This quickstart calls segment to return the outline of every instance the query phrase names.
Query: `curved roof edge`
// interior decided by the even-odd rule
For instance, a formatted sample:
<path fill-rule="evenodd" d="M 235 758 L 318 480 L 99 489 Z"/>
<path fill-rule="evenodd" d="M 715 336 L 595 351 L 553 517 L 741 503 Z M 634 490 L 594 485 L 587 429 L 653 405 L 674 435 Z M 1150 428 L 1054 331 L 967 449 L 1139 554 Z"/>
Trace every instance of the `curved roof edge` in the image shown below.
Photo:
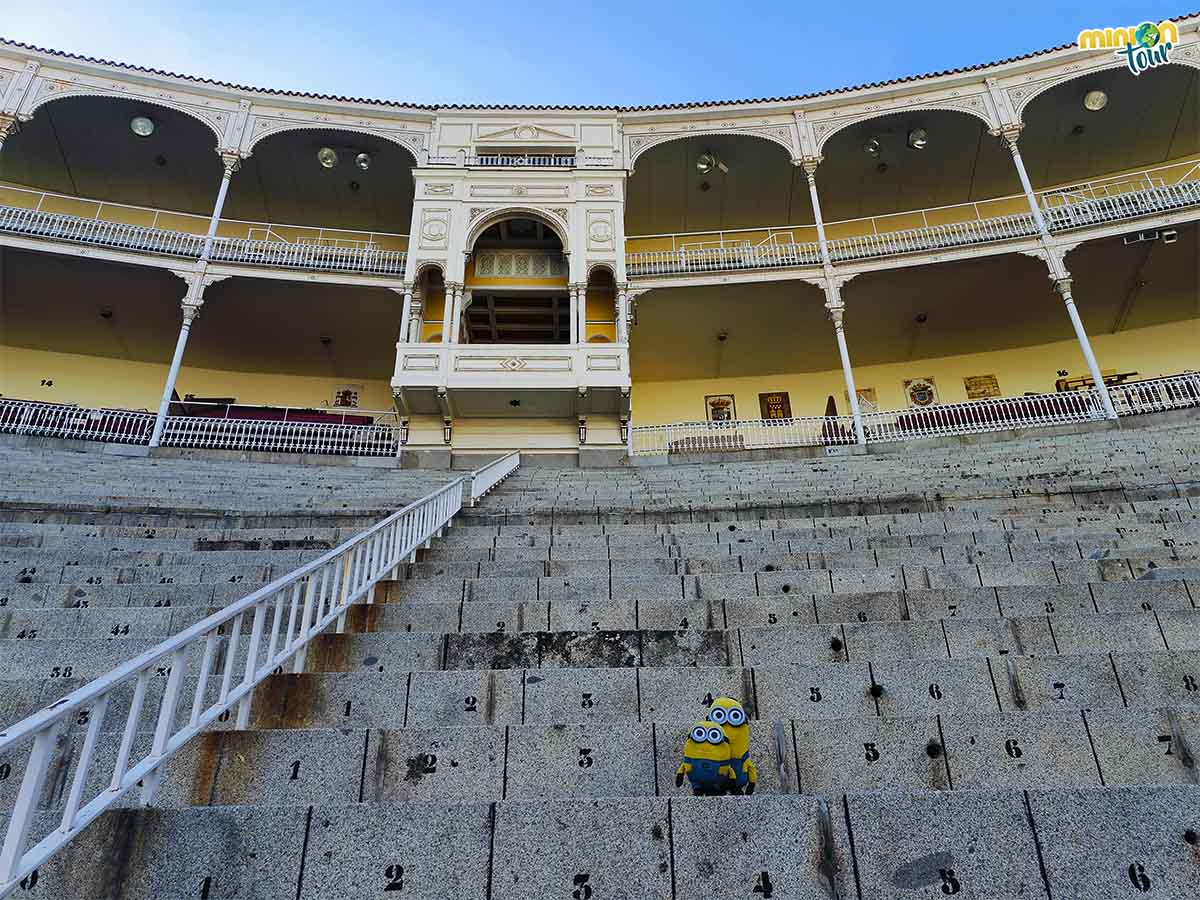
<path fill-rule="evenodd" d="M 990 62 L 927 73 L 903 76 L 887 80 L 828 89 L 811 93 L 772 97 L 716 100 L 644 105 L 464 104 L 427 104 L 265 88 L 226 82 L 210 78 L 177 73 L 40 47 L 0 37 L 0 48 L 7 48 L 117 69 L 133 73 L 170 78 L 215 87 L 263 95 L 304 100 L 332 101 L 431 112 L 446 110 L 521 111 L 643 112 L 668 111 L 796 102 L 848 93 L 913 83 L 943 77 L 987 70 L 1077 48 L 1075 44 L 1064 44 Z M 1171 17 L 1169 21 L 1181 23 L 1200 17 L 1199 11 Z"/>

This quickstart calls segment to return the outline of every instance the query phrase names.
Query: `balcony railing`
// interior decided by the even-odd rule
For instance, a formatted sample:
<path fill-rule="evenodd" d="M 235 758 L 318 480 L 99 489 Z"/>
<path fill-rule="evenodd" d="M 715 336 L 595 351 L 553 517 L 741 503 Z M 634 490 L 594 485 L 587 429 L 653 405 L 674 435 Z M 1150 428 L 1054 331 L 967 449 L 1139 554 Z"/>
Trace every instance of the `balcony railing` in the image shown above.
<path fill-rule="evenodd" d="M 208 219 L 193 215 L 76 198 L 0 185 L 0 199 L 16 205 L 0 205 L 0 230 L 11 234 L 195 260 L 202 255 Z M 245 237 L 218 235 L 213 242 L 210 259 L 220 262 L 294 269 L 388 275 L 403 275 L 407 251 L 391 246 L 407 241 L 403 235 L 221 220 L 223 229 L 245 229 Z M 90 207 L 91 216 L 43 208 L 55 205 L 74 208 Z M 169 228 L 168 224 L 179 224 L 179 229 Z"/>
<path fill-rule="evenodd" d="M 499 153 L 467 154 L 461 152 L 453 155 L 431 156 L 428 161 L 434 165 L 453 165 L 475 167 L 518 168 L 552 168 L 559 169 L 576 167 L 578 158 L 575 154 L 509 154 Z"/>
<path fill-rule="evenodd" d="M 901 410 L 871 412 L 862 415 L 867 444 L 902 442 L 951 436 L 1046 427 L 1101 420 L 1105 417 L 1100 395 L 1096 389 L 1000 398 Z M 853 425 L 849 416 L 764 420 L 693 422 L 632 428 L 633 455 L 652 455 L 846 445 L 854 443 Z M 1106 388 L 1120 417 L 1178 409 L 1200 407 L 1200 372 L 1127 384 Z"/>
<path fill-rule="evenodd" d="M 939 250 L 1036 236 L 1036 224 L 1023 195 L 1012 197 L 826 224 L 829 252 L 835 263 Z M 630 244 L 671 242 L 670 248 L 635 251 L 627 254 L 627 273 L 636 277 L 820 265 L 819 244 L 815 239 L 796 241 L 796 233 L 813 234 L 813 225 L 674 235 L 629 237 Z M 1036 196 L 1051 231 L 1063 231 L 1154 215 L 1200 204 L 1200 163 L 1188 162 L 1041 192 Z M 911 221 L 912 227 L 895 227 Z"/>
<path fill-rule="evenodd" d="M 173 405 L 173 413 L 186 406 L 190 415 L 168 415 L 161 443 L 170 447 L 356 456 L 395 457 L 400 450 L 402 429 L 396 411 L 315 409 L 289 407 L 243 407 L 215 404 L 200 404 L 190 401 Z M 122 410 L 0 399 L 0 433 L 140 445 L 148 445 L 156 416 L 146 411 Z"/>

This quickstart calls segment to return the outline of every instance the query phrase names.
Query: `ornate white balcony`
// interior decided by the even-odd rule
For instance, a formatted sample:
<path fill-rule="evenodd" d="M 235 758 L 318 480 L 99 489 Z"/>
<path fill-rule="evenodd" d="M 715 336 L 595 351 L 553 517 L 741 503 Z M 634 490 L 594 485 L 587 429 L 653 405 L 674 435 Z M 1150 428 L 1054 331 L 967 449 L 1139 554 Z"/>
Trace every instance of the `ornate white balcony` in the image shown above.
<path fill-rule="evenodd" d="M 208 218 L 185 214 L 0 186 L 0 198 L 13 205 L 0 205 L 0 233 L 192 260 L 198 260 L 203 250 Z M 403 276 L 407 251 L 385 246 L 406 242 L 405 236 L 222 220 L 222 227 L 246 232 L 244 237 L 215 236 L 210 257 L 215 262 L 300 270 Z M 90 216 L 58 211 L 52 207 L 90 208 Z M 160 221 L 183 225 L 187 230 L 165 227 Z"/>
<path fill-rule="evenodd" d="M 572 415 L 576 410 L 576 398 L 585 391 L 592 411 L 617 412 L 622 396 L 628 397 L 630 378 L 627 346 L 622 344 L 435 344 L 399 343 L 392 387 L 405 414 L 447 414 L 447 399 L 454 414 L 504 414 L 536 410 L 542 414 Z M 496 401 L 498 393 L 507 398 L 526 398 L 522 407 L 507 408 Z"/>
<path fill-rule="evenodd" d="M 835 263 L 934 251 L 1034 237 L 1038 228 L 1021 195 L 986 201 L 826 224 L 829 252 Z M 627 252 L 627 272 L 631 278 L 761 269 L 820 266 L 819 244 L 815 239 L 796 241 L 796 233 L 814 232 L 813 225 L 674 235 L 659 235 L 628 238 L 629 244 L 671 242 L 671 248 Z M 1144 218 L 1200 205 L 1200 164 L 1190 162 L 1041 192 L 1036 196 L 1051 232 L 1065 232 L 1114 222 Z M 898 222 L 919 219 L 916 227 L 896 228 Z M 1019 211 L 990 214 L 1006 207 L 1017 207 Z"/>

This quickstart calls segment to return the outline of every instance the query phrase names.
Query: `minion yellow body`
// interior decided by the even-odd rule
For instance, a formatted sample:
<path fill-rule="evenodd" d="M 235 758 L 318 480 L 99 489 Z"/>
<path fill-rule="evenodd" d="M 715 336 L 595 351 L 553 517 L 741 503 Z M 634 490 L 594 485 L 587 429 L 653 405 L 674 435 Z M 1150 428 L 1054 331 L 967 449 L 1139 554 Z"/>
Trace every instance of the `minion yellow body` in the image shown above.
<path fill-rule="evenodd" d="M 695 795 L 723 794 L 736 784 L 736 777 L 732 763 L 730 744 L 721 728 L 710 722 L 701 722 L 692 727 L 685 742 L 683 760 L 676 773 L 676 786 L 682 786 L 684 776 L 688 778 Z"/>
<path fill-rule="evenodd" d="M 726 697 L 720 697 L 715 700 L 709 710 L 708 720 L 720 726 L 726 737 L 730 746 L 731 762 L 737 789 L 744 789 L 745 793 L 753 794 L 757 783 L 757 768 L 749 756 L 749 740 L 750 732 L 747 714 L 739 701 Z"/>

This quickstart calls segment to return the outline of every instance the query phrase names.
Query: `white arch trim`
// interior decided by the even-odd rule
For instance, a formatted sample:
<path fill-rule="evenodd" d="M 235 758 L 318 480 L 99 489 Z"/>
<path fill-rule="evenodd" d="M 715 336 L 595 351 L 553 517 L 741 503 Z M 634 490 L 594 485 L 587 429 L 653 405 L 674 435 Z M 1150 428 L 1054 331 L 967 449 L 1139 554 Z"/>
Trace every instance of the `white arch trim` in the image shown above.
<path fill-rule="evenodd" d="M 826 144 L 834 137 L 847 129 L 868 122 L 889 117 L 913 113 L 928 112 L 946 112 L 966 115 L 977 119 L 989 130 L 999 126 L 990 118 L 985 107 L 978 109 L 965 106 L 937 102 L 933 103 L 877 110 L 837 122 L 836 127 L 821 135 L 822 125 L 826 124 L 819 120 L 813 122 L 814 131 L 818 138 L 818 154 L 823 153 Z"/>
<path fill-rule="evenodd" d="M 648 151 L 665 144 L 698 137 L 746 137 L 771 142 L 783 148 L 791 159 L 796 158 L 796 149 L 791 140 L 791 131 L 789 127 L 781 125 L 759 130 L 723 130 L 717 129 L 697 130 L 658 135 L 635 134 L 629 137 L 630 147 L 629 168 L 633 170 L 638 158 Z"/>
<path fill-rule="evenodd" d="M 471 224 L 466 243 L 469 252 L 473 252 L 475 243 L 486 229 L 497 222 L 515 218 L 533 218 L 551 228 L 559 238 L 562 244 L 564 255 L 570 250 L 567 222 L 548 210 L 522 206 L 507 206 L 486 210 L 476 221 Z"/>
<path fill-rule="evenodd" d="M 82 97 L 123 100 L 170 109 L 185 115 L 208 128 L 214 135 L 218 147 L 224 136 L 225 119 L 228 114 L 223 111 L 214 110 L 218 115 L 215 119 L 210 119 L 197 109 L 181 104 L 170 102 L 161 98 L 87 88 L 81 88 L 48 93 L 38 99 L 29 109 L 26 115 L 31 116 L 40 108 L 58 100 Z"/>
<path fill-rule="evenodd" d="M 248 155 L 263 140 L 288 132 L 305 131 L 335 131 L 383 139 L 400 147 L 408 152 L 412 157 L 414 166 L 419 163 L 421 148 L 414 142 L 408 141 L 394 134 L 363 128 L 357 128 L 328 122 L 298 122 L 294 123 L 282 123 L 254 135 L 245 148 Z"/>
<path fill-rule="evenodd" d="M 1123 60 L 1102 58 L 1103 63 L 1083 70 L 1076 70 L 1042 84 L 1027 95 L 1022 95 L 1021 87 L 1009 88 L 1009 97 L 1020 101 L 1013 104 L 1018 121 L 1023 122 L 1024 111 L 1035 100 L 1051 90 L 1074 81 L 1115 69 L 1124 69 L 1127 65 Z M 1195 44 L 1179 49 L 1186 51 L 1172 55 L 1169 65 L 1196 69 L 1200 69 L 1200 52 Z"/>

